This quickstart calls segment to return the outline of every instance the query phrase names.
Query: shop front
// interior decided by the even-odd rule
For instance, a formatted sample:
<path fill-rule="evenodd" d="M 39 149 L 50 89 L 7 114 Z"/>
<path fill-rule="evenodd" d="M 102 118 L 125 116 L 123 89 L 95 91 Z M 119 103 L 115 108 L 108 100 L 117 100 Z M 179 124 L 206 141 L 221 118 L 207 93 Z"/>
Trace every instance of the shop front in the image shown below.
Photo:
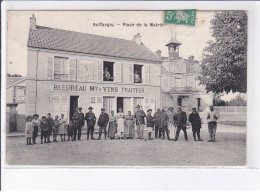
<path fill-rule="evenodd" d="M 125 85 L 123 84 L 104 84 L 84 83 L 60 82 L 38 81 L 36 85 L 41 85 L 41 87 L 37 87 L 37 95 L 36 112 L 42 115 L 46 115 L 49 111 L 53 115 L 59 115 L 64 114 L 66 119 L 71 119 L 71 118 L 77 107 L 82 107 L 84 113 L 88 112 L 88 107 L 90 106 L 94 107 L 93 112 L 98 116 L 102 107 L 105 108 L 108 115 L 112 110 L 116 113 L 118 112 L 119 108 L 123 108 L 125 115 L 129 111 L 134 114 L 136 105 L 140 105 L 145 112 L 149 109 L 153 109 L 153 113 L 160 105 L 160 87 L 148 86 Z"/>

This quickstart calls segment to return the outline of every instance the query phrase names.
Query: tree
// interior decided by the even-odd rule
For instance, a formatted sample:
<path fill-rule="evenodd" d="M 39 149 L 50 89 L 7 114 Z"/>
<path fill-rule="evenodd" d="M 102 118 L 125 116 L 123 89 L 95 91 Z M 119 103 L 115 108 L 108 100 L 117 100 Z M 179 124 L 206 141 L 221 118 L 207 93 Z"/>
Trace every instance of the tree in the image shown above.
<path fill-rule="evenodd" d="M 225 11 L 215 13 L 214 17 L 211 21 L 212 27 L 210 28 L 212 31 L 212 35 L 215 40 L 208 42 L 208 46 L 203 51 L 201 66 L 202 70 L 200 78 L 200 84 L 205 85 L 207 92 L 211 91 L 218 94 L 219 93 L 226 92 L 227 93 L 231 91 L 236 92 L 246 93 L 247 89 L 247 13 L 243 11 Z"/>

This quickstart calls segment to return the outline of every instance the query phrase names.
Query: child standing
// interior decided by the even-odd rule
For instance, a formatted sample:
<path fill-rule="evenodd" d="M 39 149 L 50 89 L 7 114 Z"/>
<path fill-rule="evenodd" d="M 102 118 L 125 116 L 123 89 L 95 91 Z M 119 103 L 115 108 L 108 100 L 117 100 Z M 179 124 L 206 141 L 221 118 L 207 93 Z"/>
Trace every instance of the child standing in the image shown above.
<path fill-rule="evenodd" d="M 66 129 L 65 129 L 67 125 L 66 122 L 66 120 L 64 118 L 64 114 L 61 114 L 61 118 L 59 120 L 59 133 L 61 138 L 61 142 L 65 141 L 66 131 Z"/>
<path fill-rule="evenodd" d="M 42 120 L 40 124 L 41 132 L 41 144 L 43 144 L 43 137 L 44 139 L 44 143 L 47 143 L 46 139 L 47 137 L 48 124 L 46 116 L 44 116 L 43 115 Z"/>
<path fill-rule="evenodd" d="M 38 130 L 40 125 L 40 121 L 39 118 L 38 120 L 39 116 L 38 114 L 34 114 L 33 117 L 32 124 L 33 122 L 33 129 L 34 127 L 33 132 L 33 136 L 32 141 L 33 139 L 33 144 L 36 144 L 36 139 L 38 134 Z"/>
<path fill-rule="evenodd" d="M 27 122 L 26 121 L 25 132 L 25 136 L 27 140 L 27 145 L 33 145 L 31 142 L 33 134 L 33 127 L 32 118 L 31 116 L 27 116 L 26 120 Z"/>
<path fill-rule="evenodd" d="M 53 142 L 58 142 L 56 138 L 57 138 L 57 135 L 59 131 L 59 119 L 58 121 L 59 116 L 57 115 L 56 114 L 54 121 L 53 137 Z"/>
<path fill-rule="evenodd" d="M 71 137 L 72 140 L 73 137 L 74 125 L 72 120 L 70 120 L 70 122 L 68 126 L 67 126 L 68 140 L 69 142 Z"/>

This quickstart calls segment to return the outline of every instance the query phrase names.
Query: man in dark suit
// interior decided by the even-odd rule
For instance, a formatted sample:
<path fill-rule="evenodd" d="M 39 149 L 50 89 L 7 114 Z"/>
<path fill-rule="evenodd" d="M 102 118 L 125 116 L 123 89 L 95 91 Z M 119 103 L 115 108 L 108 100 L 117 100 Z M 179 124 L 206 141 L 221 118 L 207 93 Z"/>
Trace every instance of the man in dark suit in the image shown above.
<path fill-rule="evenodd" d="M 101 108 L 101 113 L 98 120 L 98 123 L 97 123 L 99 127 L 99 138 L 96 140 L 100 140 L 101 138 L 102 132 L 104 129 L 105 140 L 106 138 L 106 133 L 107 135 L 106 127 L 109 121 L 109 117 L 107 113 L 105 113 L 105 109 L 103 108 Z"/>
<path fill-rule="evenodd" d="M 186 130 L 187 116 L 185 112 L 181 110 L 180 106 L 178 109 L 176 118 L 177 118 L 176 122 L 177 130 L 176 135 L 174 141 L 177 141 L 179 136 L 180 131 L 183 130 L 184 133 L 185 141 L 188 141 L 187 131 Z"/>
<path fill-rule="evenodd" d="M 160 107 L 159 109 L 158 107 L 157 112 L 155 112 L 153 117 L 154 117 L 155 132 L 155 139 L 157 139 L 158 138 L 158 134 L 159 132 L 159 137 L 160 139 L 161 137 L 161 133 L 159 131 L 159 127 L 161 114 Z"/>
<path fill-rule="evenodd" d="M 82 139 L 81 138 L 81 132 L 84 125 L 85 120 L 84 119 L 84 114 L 82 113 L 82 109 L 80 106 L 79 108 L 78 123 L 78 140 Z"/>
<path fill-rule="evenodd" d="M 199 114 L 196 110 L 196 108 L 192 108 L 192 112 L 189 116 L 189 122 L 191 123 L 192 127 L 192 129 L 194 141 L 197 141 L 196 136 L 197 133 L 198 141 L 203 141 L 200 137 L 200 136 L 201 120 Z"/>
<path fill-rule="evenodd" d="M 96 123 L 96 118 L 94 113 L 92 112 L 93 108 L 91 106 L 87 109 L 89 109 L 89 111 L 87 114 L 86 112 L 85 119 L 87 123 L 87 140 L 89 140 L 89 135 L 91 131 L 91 140 L 95 140 L 93 136 L 94 131 L 94 127 Z"/>

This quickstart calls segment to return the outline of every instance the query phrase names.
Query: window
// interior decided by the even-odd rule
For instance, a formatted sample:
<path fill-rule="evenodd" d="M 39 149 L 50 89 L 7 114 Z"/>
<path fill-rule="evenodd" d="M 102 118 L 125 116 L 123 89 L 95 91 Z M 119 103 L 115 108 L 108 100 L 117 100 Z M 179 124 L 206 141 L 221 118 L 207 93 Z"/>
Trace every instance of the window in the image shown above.
<path fill-rule="evenodd" d="M 182 87 L 182 82 L 181 78 L 175 78 L 175 87 Z"/>
<path fill-rule="evenodd" d="M 25 102 L 25 97 L 26 87 L 15 86 L 14 88 L 15 92 L 14 96 L 15 94 L 15 102 Z"/>
<path fill-rule="evenodd" d="M 142 79 L 143 81 L 142 76 L 142 67 L 144 66 L 140 65 L 136 65 L 135 63 L 134 68 L 134 83 L 142 83 Z"/>
<path fill-rule="evenodd" d="M 58 57 L 54 57 L 54 79 L 61 80 L 68 80 L 68 58 Z"/>
<path fill-rule="evenodd" d="M 114 67 L 114 62 L 110 62 L 104 61 L 103 66 L 103 81 L 112 81 L 110 82 L 114 81 L 114 69 L 113 65 Z"/>

